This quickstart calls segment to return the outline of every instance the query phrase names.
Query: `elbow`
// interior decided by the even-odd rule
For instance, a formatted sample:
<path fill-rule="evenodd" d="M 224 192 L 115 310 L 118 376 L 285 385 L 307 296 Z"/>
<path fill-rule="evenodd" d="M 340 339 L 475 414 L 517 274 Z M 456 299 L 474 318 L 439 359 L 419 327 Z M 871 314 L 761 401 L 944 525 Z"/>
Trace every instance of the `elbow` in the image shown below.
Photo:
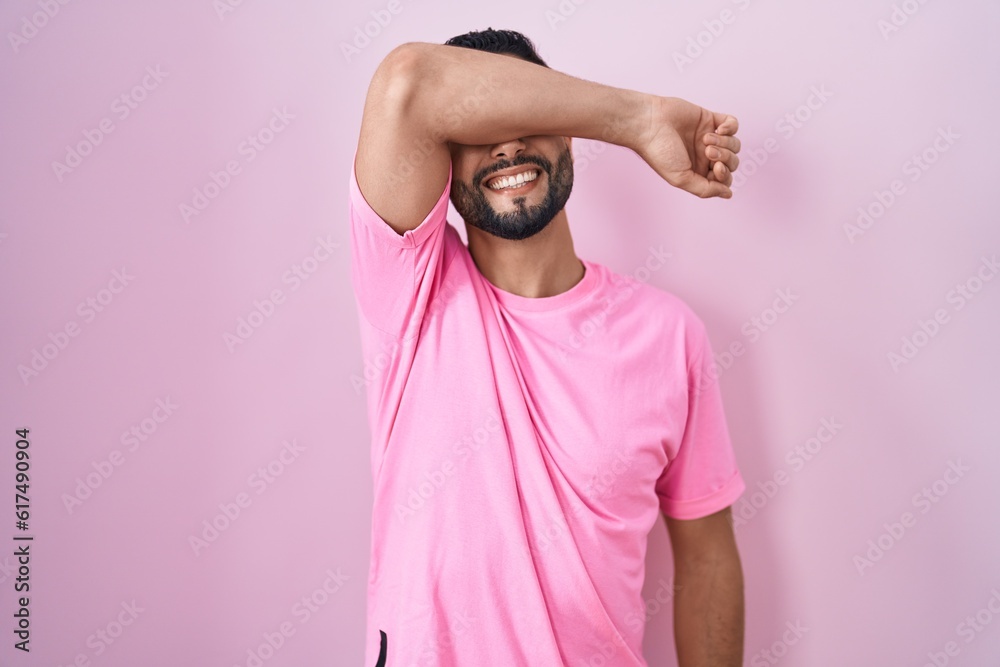
<path fill-rule="evenodd" d="M 426 53 L 424 43 L 414 42 L 406 42 L 395 47 L 384 57 L 377 69 L 376 75 L 381 72 L 388 76 L 406 76 L 414 74 L 419 67 L 422 56 Z"/>
<path fill-rule="evenodd" d="M 422 43 L 414 42 L 407 42 L 392 49 L 379 64 L 372 78 L 368 93 L 369 99 L 374 98 L 383 103 L 391 104 L 396 109 L 407 110 L 412 103 L 415 94 L 419 89 L 419 78 L 424 64 L 426 51 Z"/>

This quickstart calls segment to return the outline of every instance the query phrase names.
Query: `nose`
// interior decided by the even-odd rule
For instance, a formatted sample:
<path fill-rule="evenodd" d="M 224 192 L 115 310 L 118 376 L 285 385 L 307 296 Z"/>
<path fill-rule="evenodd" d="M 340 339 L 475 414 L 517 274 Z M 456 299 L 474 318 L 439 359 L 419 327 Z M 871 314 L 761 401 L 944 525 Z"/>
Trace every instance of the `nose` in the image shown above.
<path fill-rule="evenodd" d="M 510 159 L 514 157 L 526 148 L 526 144 L 519 138 L 492 145 L 490 153 L 494 159 L 502 157 Z"/>

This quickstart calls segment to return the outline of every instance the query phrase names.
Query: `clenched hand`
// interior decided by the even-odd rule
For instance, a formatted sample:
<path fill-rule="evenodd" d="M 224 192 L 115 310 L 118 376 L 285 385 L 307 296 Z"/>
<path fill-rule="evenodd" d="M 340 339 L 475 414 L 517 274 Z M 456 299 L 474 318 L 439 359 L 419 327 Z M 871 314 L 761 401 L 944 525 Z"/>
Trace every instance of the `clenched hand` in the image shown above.
<path fill-rule="evenodd" d="M 679 98 L 654 96 L 651 101 L 649 125 L 636 151 L 656 172 L 670 184 L 703 198 L 716 197 L 731 198 L 732 173 L 739 167 L 740 140 L 735 136 L 738 129 L 738 121 L 734 116 L 710 111 Z"/>

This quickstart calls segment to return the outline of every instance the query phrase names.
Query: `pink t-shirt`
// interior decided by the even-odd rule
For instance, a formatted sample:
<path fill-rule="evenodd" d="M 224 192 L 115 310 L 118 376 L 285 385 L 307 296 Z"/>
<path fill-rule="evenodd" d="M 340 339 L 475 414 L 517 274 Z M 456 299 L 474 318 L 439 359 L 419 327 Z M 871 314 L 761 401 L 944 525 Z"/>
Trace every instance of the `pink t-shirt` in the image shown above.
<path fill-rule="evenodd" d="M 641 645 L 647 610 L 642 595 L 647 535 L 662 512 L 679 519 L 700 518 L 731 505 L 745 489 L 732 449 L 705 328 L 699 318 L 677 296 L 584 259 L 584 278 L 567 291 L 551 297 L 527 298 L 494 287 L 478 270 L 455 228 L 446 221 L 452 175 L 431 213 L 417 227 L 400 236 L 372 210 L 359 189 L 352 163 L 350 183 L 351 277 L 359 309 L 370 429 L 374 500 L 368 594 L 365 666 L 376 665 L 384 632 L 386 667 L 645 666 Z"/>

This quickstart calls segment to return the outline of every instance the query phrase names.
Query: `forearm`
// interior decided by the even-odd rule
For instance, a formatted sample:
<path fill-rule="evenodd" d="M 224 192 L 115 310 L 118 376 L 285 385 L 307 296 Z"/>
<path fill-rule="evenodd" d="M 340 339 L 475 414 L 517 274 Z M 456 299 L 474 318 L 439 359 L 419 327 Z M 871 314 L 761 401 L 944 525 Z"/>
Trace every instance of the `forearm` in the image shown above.
<path fill-rule="evenodd" d="M 744 602 L 742 569 L 736 549 L 726 555 L 691 563 L 676 563 L 675 582 L 678 588 L 674 602 L 674 628 L 679 667 L 740 667 L 743 663 L 744 625 Z"/>
<path fill-rule="evenodd" d="M 649 128 L 652 95 L 591 82 L 516 58 L 459 47 L 411 41 L 397 48 L 406 51 L 411 65 L 405 70 L 410 78 L 410 110 L 423 116 L 442 140 L 467 145 L 488 145 L 518 137 L 544 135 L 580 137 L 615 143 L 635 150 Z"/>

